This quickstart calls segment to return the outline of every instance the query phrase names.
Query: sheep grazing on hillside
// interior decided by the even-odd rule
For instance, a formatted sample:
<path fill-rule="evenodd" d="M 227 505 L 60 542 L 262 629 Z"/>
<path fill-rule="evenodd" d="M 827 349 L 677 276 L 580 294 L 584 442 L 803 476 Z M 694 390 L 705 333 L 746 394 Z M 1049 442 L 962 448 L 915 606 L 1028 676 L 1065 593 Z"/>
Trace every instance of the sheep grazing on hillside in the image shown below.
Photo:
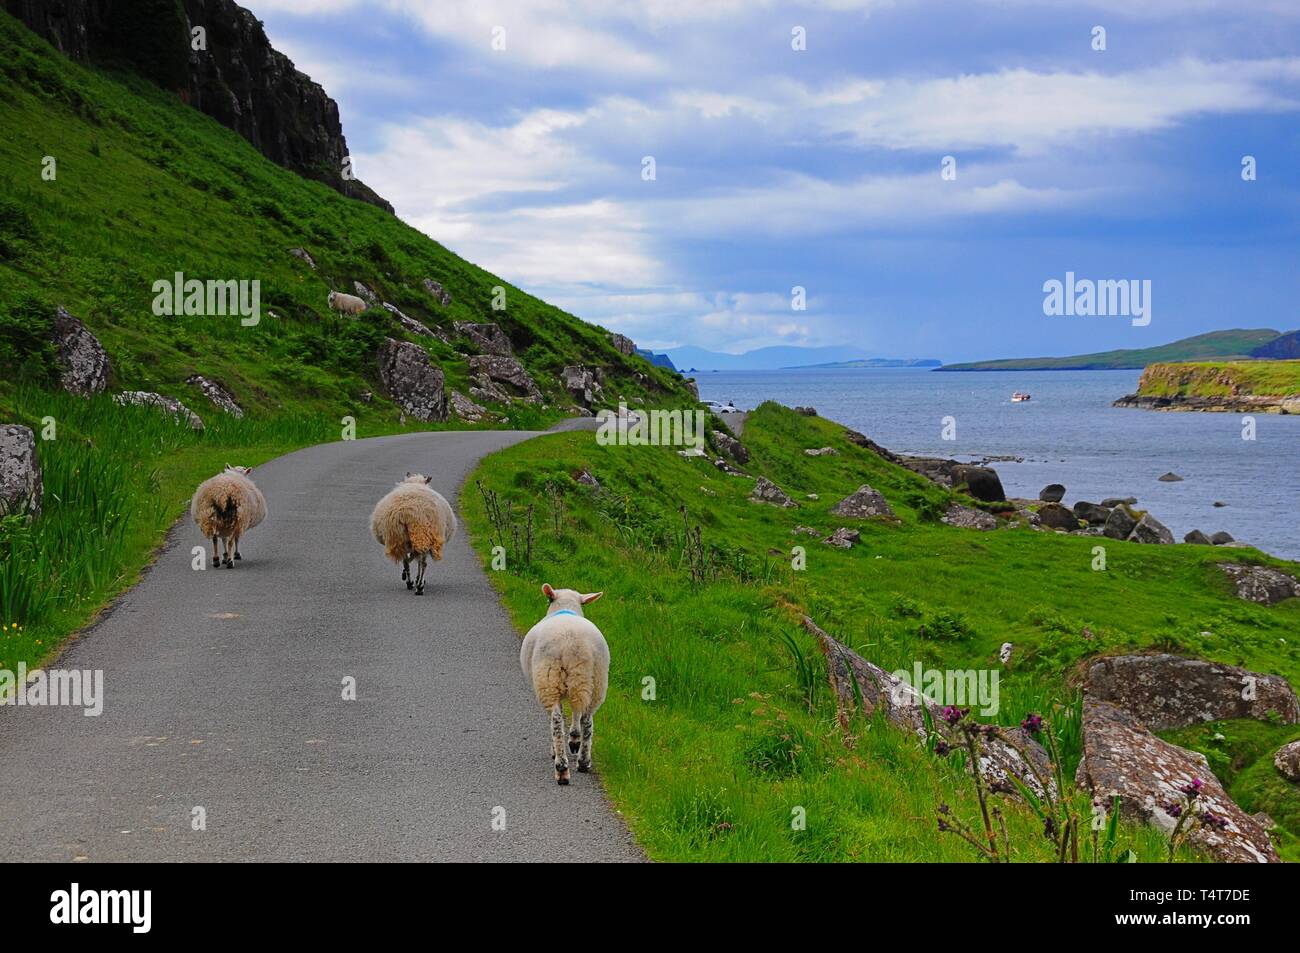
<path fill-rule="evenodd" d="M 328 297 L 328 306 L 332 309 L 344 314 L 358 314 L 366 310 L 368 305 L 362 298 L 352 295 L 330 290 Z"/>
<path fill-rule="evenodd" d="M 550 603 L 546 617 L 533 626 L 524 637 L 520 653 L 521 668 L 531 684 L 538 701 L 550 715 L 555 778 L 559 785 L 569 784 L 569 754 L 577 755 L 577 770 L 584 773 L 590 771 L 594 714 L 606 697 L 610 659 L 608 645 L 599 628 L 583 616 L 583 606 L 601 597 L 601 592 L 583 594 L 571 589 L 554 589 L 546 583 L 542 591 Z M 566 755 L 563 703 L 567 698 L 572 715 L 572 723 L 569 729 Z"/>
<path fill-rule="evenodd" d="M 457 528 L 456 518 L 447 500 L 429 486 L 430 478 L 408 472 L 404 480 L 379 501 L 371 514 L 371 531 L 390 559 L 403 565 L 402 578 L 409 590 L 414 589 L 416 595 L 423 595 L 427 562 L 430 555 L 436 562 L 442 558 L 443 547 L 453 538 Z M 413 575 L 410 563 L 418 557 L 418 571 Z"/>
<path fill-rule="evenodd" d="M 252 468 L 227 465 L 223 472 L 203 482 L 196 491 L 191 501 L 191 515 L 205 537 L 212 541 L 212 562 L 214 567 L 223 564 L 228 568 L 233 568 L 233 560 L 240 560 L 239 542 L 242 536 L 255 527 L 265 518 L 267 510 L 265 498 L 248 476 Z M 224 557 L 218 556 L 218 539 L 224 547 Z"/>

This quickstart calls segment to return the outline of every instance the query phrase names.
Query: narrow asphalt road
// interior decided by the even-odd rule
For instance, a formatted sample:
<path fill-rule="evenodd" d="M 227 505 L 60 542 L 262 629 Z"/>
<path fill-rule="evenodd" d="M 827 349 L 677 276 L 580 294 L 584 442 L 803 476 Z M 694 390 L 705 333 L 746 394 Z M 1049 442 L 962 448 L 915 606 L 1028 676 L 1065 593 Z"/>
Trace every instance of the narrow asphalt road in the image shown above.
<path fill-rule="evenodd" d="M 549 761 L 549 726 L 518 669 L 518 637 L 462 531 L 432 567 L 425 597 L 411 595 L 368 532 L 371 506 L 409 470 L 424 472 L 452 502 L 463 480 L 483 455 L 534 435 L 515 432 L 444 432 L 332 443 L 289 454 L 253 471 L 268 501 L 268 519 L 245 539 L 237 568 L 192 570 L 191 548 L 204 542 L 188 519 L 173 531 L 155 566 L 109 615 L 68 649 L 52 668 L 103 670 L 106 698 L 102 715 L 89 718 L 76 708 L 0 707 L 0 861 L 631 861 L 644 859 L 593 775 L 577 775 L 569 788 L 555 786 Z M 342 699 L 346 677 L 356 678 L 356 701 Z M 207 830 L 194 830 L 195 808 L 202 808 Z M 583 587 L 581 578 L 556 578 L 554 585 Z"/>

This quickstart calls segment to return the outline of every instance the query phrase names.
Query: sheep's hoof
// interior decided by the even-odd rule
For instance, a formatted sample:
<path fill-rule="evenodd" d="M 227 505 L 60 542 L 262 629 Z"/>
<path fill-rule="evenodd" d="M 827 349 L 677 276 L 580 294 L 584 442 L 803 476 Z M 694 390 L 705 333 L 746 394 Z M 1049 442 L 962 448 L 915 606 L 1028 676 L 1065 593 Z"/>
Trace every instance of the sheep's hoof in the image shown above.
<path fill-rule="evenodd" d="M 241 560 L 242 556 L 238 553 L 237 552 L 234 556 L 235 561 L 236 560 Z"/>
<path fill-rule="evenodd" d="M 568 771 L 556 772 L 556 781 L 558 785 L 565 786 L 569 785 L 570 781 Z"/>
<path fill-rule="evenodd" d="M 414 583 L 408 579 L 406 582 L 406 587 L 410 590 L 414 589 Z"/>
<path fill-rule="evenodd" d="M 424 596 L 424 590 L 422 587 L 415 590 L 415 595 L 420 596 Z"/>
<path fill-rule="evenodd" d="M 233 561 L 227 558 L 224 564 L 226 568 L 233 568 Z"/>
<path fill-rule="evenodd" d="M 580 761 L 577 765 L 577 770 L 581 773 L 586 773 L 590 772 L 591 766 L 591 761 Z"/>
<path fill-rule="evenodd" d="M 220 558 L 214 555 L 212 562 L 212 566 L 216 567 L 220 565 Z"/>
<path fill-rule="evenodd" d="M 580 742 L 576 741 L 569 741 L 568 744 L 568 748 L 570 753 L 575 755 L 579 753 L 580 749 Z"/>

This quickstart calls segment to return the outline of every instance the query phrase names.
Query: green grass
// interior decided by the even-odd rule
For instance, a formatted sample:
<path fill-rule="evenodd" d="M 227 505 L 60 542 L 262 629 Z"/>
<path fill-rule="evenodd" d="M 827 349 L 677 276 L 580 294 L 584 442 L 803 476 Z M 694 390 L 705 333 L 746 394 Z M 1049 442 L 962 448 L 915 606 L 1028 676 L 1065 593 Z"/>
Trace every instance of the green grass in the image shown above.
<path fill-rule="evenodd" d="M 1264 812 L 1274 819 L 1280 830 L 1280 852 L 1284 860 L 1300 863 L 1300 786 L 1283 778 L 1273 763 L 1273 756 L 1281 746 L 1300 739 L 1300 725 L 1283 725 L 1251 720 L 1232 720 L 1209 723 L 1160 733 L 1168 741 L 1204 753 L 1215 775 L 1235 801 L 1248 813 Z"/>
<path fill-rule="evenodd" d="M 1137 369 L 1159 362 L 1246 358 L 1257 348 L 1270 342 L 1281 335 L 1273 329 L 1232 329 L 1212 332 L 1149 348 L 1122 349 L 1065 357 L 1051 357 L 1006 359 L 946 365 L 943 370 L 958 371 L 1007 370 L 1124 369 Z"/>
<path fill-rule="evenodd" d="M 801 612 L 884 668 L 1002 669 L 1000 723 L 1015 724 L 1033 710 L 1059 725 L 1068 775 L 1078 758 L 1077 673 L 1097 653 L 1161 648 L 1300 678 L 1299 603 L 1264 608 L 1235 599 L 1207 549 L 1106 542 L 1108 569 L 1094 573 L 1092 548 L 1101 541 L 1010 528 L 982 534 L 932 522 L 951 493 L 848 443 L 840 426 L 766 404 L 751 415 L 744 430 L 753 474 L 765 473 L 801 502 L 793 511 L 748 502 L 753 480 L 723 474 L 705 461 L 680 458 L 670 447 L 600 447 L 590 432 L 546 436 L 489 456 L 473 476 L 520 512 L 534 504 L 536 541 L 531 566 L 509 552 L 506 571 L 491 574 L 522 632 L 544 613 L 541 583 L 607 593 L 588 613 L 605 631 L 614 657 L 609 699 L 597 719 L 596 763 L 614 800 L 655 859 L 970 860 L 965 845 L 934 830 L 934 807 L 944 801 L 970 816 L 968 783 L 910 739 L 877 725 L 859 724 L 855 750 L 841 746 L 819 649 L 797 623 Z M 865 481 L 883 493 L 901 518 L 897 524 L 863 523 L 861 545 L 843 552 L 790 532 L 799 524 L 828 532 L 845 521 L 828 516 L 830 506 Z M 465 520 L 488 565 L 494 535 L 475 492 L 465 495 Z M 1045 859 L 1045 843 L 1020 815 L 1016 821 L 1022 859 Z M 1143 859 L 1160 859 L 1157 837 L 1130 831 Z M 700 532 L 704 555 L 690 554 L 680 505 Z M 599 495 L 572 481 L 585 467 L 604 485 Z M 807 810 L 808 830 L 790 831 L 791 810 L 800 805 Z M 807 569 L 791 569 L 793 545 L 807 547 Z M 1234 550 L 1232 558 L 1283 565 L 1251 550 Z M 996 656 L 1004 640 L 1016 646 L 1005 671 Z M 563 504 L 558 533 L 549 485 L 558 489 Z M 841 455 L 809 458 L 801 450 L 828 445 Z M 643 699 L 648 679 L 653 679 L 654 701 Z"/>
<path fill-rule="evenodd" d="M 1216 397 L 1237 395 L 1284 396 L 1300 393 L 1300 360 L 1258 360 L 1254 361 L 1169 363 L 1153 364 L 1144 370 L 1137 393 L 1144 396 L 1193 396 Z"/>

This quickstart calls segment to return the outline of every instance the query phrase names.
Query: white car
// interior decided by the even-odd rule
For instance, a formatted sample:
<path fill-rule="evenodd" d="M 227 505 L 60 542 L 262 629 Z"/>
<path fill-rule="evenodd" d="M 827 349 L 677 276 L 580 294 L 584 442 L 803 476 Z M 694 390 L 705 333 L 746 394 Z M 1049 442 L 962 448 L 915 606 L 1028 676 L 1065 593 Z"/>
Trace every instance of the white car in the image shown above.
<path fill-rule="evenodd" d="M 714 400 L 705 400 L 700 402 L 707 408 L 714 413 L 721 414 L 738 413 L 742 412 L 733 403 L 729 402 L 725 404 Z"/>

